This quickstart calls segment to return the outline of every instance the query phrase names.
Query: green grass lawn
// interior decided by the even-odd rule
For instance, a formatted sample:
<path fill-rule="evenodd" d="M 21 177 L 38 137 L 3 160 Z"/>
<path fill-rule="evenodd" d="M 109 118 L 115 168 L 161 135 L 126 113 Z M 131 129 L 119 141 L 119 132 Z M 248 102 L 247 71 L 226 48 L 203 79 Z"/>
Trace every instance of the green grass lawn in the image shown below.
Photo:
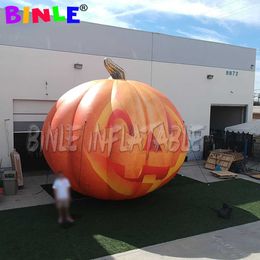
<path fill-rule="evenodd" d="M 166 186 L 155 192 L 143 198 L 130 201 L 115 202 L 101 201 L 89 198 L 73 202 L 72 211 L 76 221 L 73 226 L 65 228 L 58 226 L 56 222 L 56 212 L 54 206 L 50 205 L 4 211 L 0 212 L 0 259 L 88 259 L 164 242 L 255 221 L 260 220 L 260 185 L 242 180 L 236 180 L 220 182 L 209 185 L 200 183 L 184 177 L 178 176 Z M 224 220 L 217 217 L 215 212 L 210 207 L 217 208 L 221 207 L 223 201 L 233 206 L 233 214 L 231 220 Z"/>

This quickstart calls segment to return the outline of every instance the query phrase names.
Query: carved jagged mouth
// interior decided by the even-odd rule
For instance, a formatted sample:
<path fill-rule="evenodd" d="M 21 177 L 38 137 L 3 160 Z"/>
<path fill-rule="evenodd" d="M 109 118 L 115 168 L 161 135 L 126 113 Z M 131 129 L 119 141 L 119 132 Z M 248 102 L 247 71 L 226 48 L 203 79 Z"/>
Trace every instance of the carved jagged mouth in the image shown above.
<path fill-rule="evenodd" d="M 121 164 L 110 161 L 109 160 L 108 165 L 112 172 L 118 175 L 125 180 L 133 182 L 142 182 L 146 176 L 154 176 L 154 180 L 158 180 L 159 181 L 165 179 L 169 171 L 170 166 L 166 167 L 158 166 L 160 167 L 145 165 L 143 166 L 138 175 L 138 177 L 126 177 L 125 170 L 125 166 Z M 122 120 L 126 124 L 129 136 L 135 136 L 135 131 L 136 129 L 133 124 L 129 115 L 123 110 L 118 109 L 113 111 L 109 118 L 107 125 L 107 128 L 111 128 L 116 125 L 117 120 Z M 160 145 L 157 141 L 155 136 L 153 132 L 149 131 L 145 134 L 146 140 L 143 146 L 143 151 L 150 152 L 158 152 L 158 153 L 162 152 Z M 167 112 L 167 119 L 168 125 L 164 128 L 168 133 L 166 135 L 172 134 L 174 131 L 174 123 L 171 119 Z"/>
<path fill-rule="evenodd" d="M 137 182 L 142 182 L 145 176 L 150 175 L 156 176 L 156 180 L 162 180 L 167 176 L 169 169 L 169 167 L 156 167 L 152 166 L 144 165 L 140 174 L 137 178 L 133 178 L 125 177 L 125 166 L 122 165 L 117 163 L 111 162 L 109 162 L 109 167 L 111 167 L 113 171 L 117 174 L 122 178 L 128 181 Z"/>

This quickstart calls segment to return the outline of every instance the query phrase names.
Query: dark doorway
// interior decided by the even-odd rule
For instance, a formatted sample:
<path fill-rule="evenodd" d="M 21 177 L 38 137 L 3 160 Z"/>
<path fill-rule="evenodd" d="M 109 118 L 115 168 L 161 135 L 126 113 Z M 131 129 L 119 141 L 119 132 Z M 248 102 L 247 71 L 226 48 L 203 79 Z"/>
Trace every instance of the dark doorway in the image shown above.
<path fill-rule="evenodd" d="M 214 139 L 215 149 L 217 149 L 224 148 L 226 144 L 225 143 L 225 133 L 224 129 L 229 126 L 230 126 L 243 123 L 247 120 L 246 119 L 247 106 L 216 106 L 212 105 L 211 107 L 210 120 L 210 133 L 213 137 Z"/>
<path fill-rule="evenodd" d="M 48 170 L 50 169 L 47 163 L 41 150 L 40 144 L 41 140 L 41 135 L 39 135 L 37 139 L 39 146 L 35 149 L 30 149 L 30 144 L 28 144 L 28 133 L 15 133 L 14 136 L 14 146 L 18 153 L 20 154 L 23 171 L 37 171 Z"/>

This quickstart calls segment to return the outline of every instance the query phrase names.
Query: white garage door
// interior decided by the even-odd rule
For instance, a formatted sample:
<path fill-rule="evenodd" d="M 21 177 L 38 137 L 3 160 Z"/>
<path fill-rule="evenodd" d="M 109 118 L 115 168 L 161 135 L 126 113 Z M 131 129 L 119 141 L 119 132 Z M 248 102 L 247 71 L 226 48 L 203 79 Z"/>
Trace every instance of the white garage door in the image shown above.
<path fill-rule="evenodd" d="M 44 121 L 48 113 L 56 101 L 52 100 L 51 101 L 31 100 L 14 100 L 13 103 L 13 109 L 14 133 L 24 133 L 32 130 L 31 126 L 34 125 L 38 126 L 39 129 L 41 129 Z"/>

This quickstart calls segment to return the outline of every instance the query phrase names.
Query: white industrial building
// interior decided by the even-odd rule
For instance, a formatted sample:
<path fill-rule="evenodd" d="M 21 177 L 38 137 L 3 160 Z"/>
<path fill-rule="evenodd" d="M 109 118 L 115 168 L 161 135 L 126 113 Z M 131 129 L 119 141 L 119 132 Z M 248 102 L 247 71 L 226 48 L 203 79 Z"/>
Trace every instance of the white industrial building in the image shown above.
<path fill-rule="evenodd" d="M 191 129 L 198 130 L 203 135 L 208 135 L 211 130 L 218 129 L 223 130 L 226 126 L 243 122 L 251 119 L 252 115 L 255 69 L 256 50 L 254 49 L 171 36 L 160 34 L 126 29 L 83 22 L 77 25 L 61 23 L 4 25 L 0 25 L 0 80 L 1 86 L 0 105 L 0 156 L 3 160 L 3 167 L 10 166 L 9 152 L 15 146 L 18 150 L 26 147 L 26 133 L 32 123 L 41 126 L 50 108 L 59 97 L 68 90 L 77 85 L 84 82 L 109 77 L 103 65 L 103 57 L 110 57 L 118 64 L 125 69 L 127 78 L 147 83 L 158 89 L 169 97 L 180 112 L 187 126 Z M 20 157 L 37 159 L 39 155 L 32 155 L 28 154 Z M 82 69 L 75 69 L 74 64 L 82 64 Z M 201 150 L 201 142 L 196 149 Z M 200 134 L 197 138 L 201 140 Z"/>

